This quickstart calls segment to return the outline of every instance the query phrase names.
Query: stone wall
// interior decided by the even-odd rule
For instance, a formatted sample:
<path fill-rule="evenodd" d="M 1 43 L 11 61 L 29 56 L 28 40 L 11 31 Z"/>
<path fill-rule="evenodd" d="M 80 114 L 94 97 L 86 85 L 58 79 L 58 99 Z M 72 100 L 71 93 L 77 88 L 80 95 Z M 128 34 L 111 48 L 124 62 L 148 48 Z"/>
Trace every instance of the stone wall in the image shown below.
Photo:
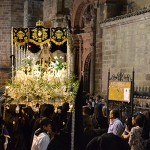
<path fill-rule="evenodd" d="M 10 47 L 11 43 L 10 41 L 11 37 L 10 38 L 11 30 L 11 25 L 12 27 L 11 20 L 11 13 L 12 9 L 11 4 L 11 0 L 7 0 L 3 1 L 5 0 L 1 1 L 0 10 L 0 18 L 1 16 L 0 23 L 0 54 L 1 52 L 0 59 L 0 88 L 1 86 L 0 91 L 2 91 L 5 85 L 7 78 L 8 80 L 10 69 L 10 57 L 11 45 Z"/>
<path fill-rule="evenodd" d="M 37 21 L 39 20 L 43 20 L 43 1 L 29 0 L 28 1 L 28 27 L 35 27 Z"/>
<path fill-rule="evenodd" d="M 11 8 L 11 27 L 17 27 L 15 28 L 22 27 L 23 27 L 24 13 L 24 1 L 16 0 L 11 0 L 12 5 Z"/>
<path fill-rule="evenodd" d="M 54 1 L 52 0 L 44 0 L 43 7 L 44 11 L 43 12 L 43 18 L 44 22 L 49 21 L 53 19 L 55 14 L 56 14 L 57 9 L 56 9 L 56 5 L 54 5 Z M 53 9 L 54 7 L 55 9 Z"/>
<path fill-rule="evenodd" d="M 45 24 L 45 25 L 51 27 L 49 26 L 53 26 L 56 18 L 57 10 L 57 1 L 49 0 L 44 0 L 43 7 L 43 11 L 44 9 L 43 14 L 43 20 Z"/>
<path fill-rule="evenodd" d="M 49 27 L 53 26 L 51 27 L 63 26 L 61 27 L 65 26 L 65 15 L 69 15 L 69 10 L 71 6 L 72 2 L 73 1 L 67 0 L 64 1 L 60 0 L 44 0 L 43 7 L 43 19 L 45 26 Z"/>
<path fill-rule="evenodd" d="M 150 85 L 150 49 L 149 51 L 150 43 L 150 13 L 146 13 L 140 15 L 113 21 L 101 24 L 101 27 L 103 31 L 102 57 L 102 92 L 106 93 L 107 85 L 107 78 L 108 70 L 110 67 L 111 74 L 115 74 L 121 71 L 127 74 L 131 74 L 132 76 L 132 71 L 134 67 L 135 73 L 135 86 L 146 86 Z"/>

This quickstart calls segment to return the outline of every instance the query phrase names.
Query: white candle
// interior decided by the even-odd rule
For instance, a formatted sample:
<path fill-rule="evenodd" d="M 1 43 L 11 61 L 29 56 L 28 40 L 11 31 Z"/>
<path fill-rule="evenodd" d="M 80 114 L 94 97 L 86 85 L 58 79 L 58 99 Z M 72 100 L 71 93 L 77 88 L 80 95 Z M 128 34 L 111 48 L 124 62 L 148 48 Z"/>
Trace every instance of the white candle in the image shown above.
<path fill-rule="evenodd" d="M 9 86 L 6 86 L 5 89 L 5 94 L 7 95 L 8 94 L 8 90 Z"/>

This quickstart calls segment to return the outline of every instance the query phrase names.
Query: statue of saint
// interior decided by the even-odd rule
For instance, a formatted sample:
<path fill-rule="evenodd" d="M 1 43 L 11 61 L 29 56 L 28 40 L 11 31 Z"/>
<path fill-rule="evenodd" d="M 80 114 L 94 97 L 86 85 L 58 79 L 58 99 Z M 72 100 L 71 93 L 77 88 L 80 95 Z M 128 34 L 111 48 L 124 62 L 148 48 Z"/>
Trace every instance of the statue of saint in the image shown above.
<path fill-rule="evenodd" d="M 53 56 L 51 51 L 50 50 L 50 46 L 43 46 L 45 47 L 41 47 L 41 51 L 39 55 L 39 60 L 41 67 L 41 69 L 45 71 L 50 63 L 52 60 L 53 62 Z"/>

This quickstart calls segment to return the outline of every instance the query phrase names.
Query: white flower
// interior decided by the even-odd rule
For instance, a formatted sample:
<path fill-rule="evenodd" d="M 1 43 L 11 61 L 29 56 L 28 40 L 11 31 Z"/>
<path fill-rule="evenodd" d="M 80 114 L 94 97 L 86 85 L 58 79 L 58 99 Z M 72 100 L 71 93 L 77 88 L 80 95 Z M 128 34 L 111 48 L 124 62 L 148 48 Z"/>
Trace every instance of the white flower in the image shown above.
<path fill-rule="evenodd" d="M 68 79 L 67 72 L 66 64 L 61 61 L 62 57 L 58 58 L 56 55 L 55 60 L 55 61 L 50 63 L 47 69 L 47 70 L 42 71 L 40 65 L 37 65 L 33 64 L 33 60 L 29 55 L 26 59 L 28 63 L 25 63 L 16 73 L 16 75 L 13 81 L 13 82 L 8 83 L 9 88 L 8 93 L 8 95 L 12 98 L 16 100 L 25 100 L 21 97 L 27 98 L 27 96 L 29 96 L 31 100 L 35 100 L 40 99 L 48 100 L 52 98 L 58 98 L 65 99 L 68 97 L 72 96 L 72 100 L 74 95 L 72 93 L 68 92 L 67 93 L 67 88 L 73 85 L 74 90 L 74 94 L 76 92 L 78 85 L 78 83 L 72 80 L 72 77 Z"/>

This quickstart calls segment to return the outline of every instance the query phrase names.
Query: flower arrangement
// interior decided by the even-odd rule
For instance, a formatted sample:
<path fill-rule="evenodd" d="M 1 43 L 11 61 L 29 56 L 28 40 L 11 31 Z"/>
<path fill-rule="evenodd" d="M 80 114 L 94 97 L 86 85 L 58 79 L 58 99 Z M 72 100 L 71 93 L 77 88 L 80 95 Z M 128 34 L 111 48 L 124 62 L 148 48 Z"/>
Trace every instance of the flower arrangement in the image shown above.
<path fill-rule="evenodd" d="M 62 100 L 69 101 L 73 100 L 76 93 L 79 85 L 79 81 L 77 79 L 75 75 L 71 74 L 72 75 L 67 75 L 68 73 L 67 74 L 66 62 L 63 62 L 61 57 L 54 57 L 54 59 L 48 66 L 44 72 L 41 68 L 41 65 L 36 63 L 34 59 L 27 57 L 24 61 L 23 59 L 24 65 L 20 67 L 21 68 L 16 71 L 16 74 L 14 78 L 7 82 L 7 84 L 9 87 L 8 91 L 8 95 L 16 101 L 34 100 L 41 100 L 52 101 L 56 99 L 60 99 Z"/>

